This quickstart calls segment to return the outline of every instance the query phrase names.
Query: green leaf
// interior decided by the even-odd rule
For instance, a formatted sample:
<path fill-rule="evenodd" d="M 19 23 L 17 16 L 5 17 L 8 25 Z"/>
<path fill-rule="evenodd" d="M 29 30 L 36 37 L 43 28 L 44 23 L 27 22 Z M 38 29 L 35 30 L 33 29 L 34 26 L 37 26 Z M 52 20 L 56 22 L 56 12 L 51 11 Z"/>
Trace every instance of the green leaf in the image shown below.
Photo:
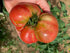
<path fill-rule="evenodd" d="M 51 9 L 51 2 L 49 0 L 48 3 Z"/>
<path fill-rule="evenodd" d="M 28 49 L 31 45 L 32 44 L 27 44 Z"/>
<path fill-rule="evenodd" d="M 43 49 L 45 49 L 47 45 L 46 44 L 44 45 L 38 45 L 38 48 Z"/>
<path fill-rule="evenodd" d="M 64 53 L 64 50 L 63 50 L 59 53 Z"/>
<path fill-rule="evenodd" d="M 60 9 L 56 6 L 52 8 L 51 7 L 51 11 L 53 15 L 57 18 L 61 17 L 60 16 Z"/>
<path fill-rule="evenodd" d="M 41 52 L 44 51 L 47 46 L 46 44 L 44 45 L 38 45 L 38 48 Z"/>
<path fill-rule="evenodd" d="M 7 53 L 11 53 L 13 51 L 10 49 L 8 49 Z"/>
<path fill-rule="evenodd" d="M 56 53 L 60 53 L 59 52 L 56 48 Z"/>
<path fill-rule="evenodd" d="M 70 43 L 67 43 L 63 46 L 65 47 L 70 46 Z"/>
<path fill-rule="evenodd" d="M 48 47 L 47 53 L 54 53 L 54 48 L 52 47 L 50 48 Z"/>
<path fill-rule="evenodd" d="M 39 6 L 38 7 L 40 8 L 41 12 L 43 12 L 42 8 Z"/>
<path fill-rule="evenodd" d="M 6 9 L 4 4 L 4 0 L 2 0 L 3 4 L 3 10 L 2 8 L 3 13 L 7 15 L 8 17 L 9 15 L 9 14 Z"/>
<path fill-rule="evenodd" d="M 31 43 L 33 44 L 27 44 L 27 47 L 33 46 L 31 47 L 35 48 L 36 47 L 36 43 Z"/>
<path fill-rule="evenodd" d="M 65 53 L 68 53 L 66 50 Z"/>
<path fill-rule="evenodd" d="M 67 10 L 66 10 L 64 11 L 63 12 L 63 16 L 65 17 L 69 16 L 67 14 Z"/>
<path fill-rule="evenodd" d="M 30 53 L 34 53 L 36 52 L 32 52 Z"/>
<path fill-rule="evenodd" d="M 56 41 L 59 43 L 61 43 L 63 40 L 63 38 L 60 38 Z"/>
<path fill-rule="evenodd" d="M 61 6 L 61 10 L 63 11 L 67 10 L 66 9 L 64 2 L 60 1 Z"/>
<path fill-rule="evenodd" d="M 58 19 L 59 29 L 63 28 L 64 26 L 65 28 L 65 24 L 62 20 Z"/>
<path fill-rule="evenodd" d="M 36 47 L 36 43 L 32 43 L 31 45 L 32 47 Z"/>
<path fill-rule="evenodd" d="M 9 13 L 4 9 L 3 8 L 3 13 L 7 15 L 8 17 L 9 15 Z"/>
<path fill-rule="evenodd" d="M 65 34 L 63 37 L 63 39 L 68 40 L 66 39 L 70 38 L 68 34 Z"/>
<path fill-rule="evenodd" d="M 64 17 L 68 16 L 67 13 L 66 7 L 64 3 L 65 2 L 60 1 L 61 7 L 61 11 L 63 11 L 63 15 Z"/>
<path fill-rule="evenodd" d="M 69 22 L 66 26 L 66 27 L 70 27 L 70 19 Z"/>
<path fill-rule="evenodd" d="M 37 14 L 33 14 L 32 16 L 28 21 L 25 26 L 28 26 L 26 25 L 31 26 L 36 26 L 37 22 L 38 22 L 38 18 Z"/>
<path fill-rule="evenodd" d="M 58 33 L 59 38 L 63 33 L 61 32 L 62 33 Z"/>
<path fill-rule="evenodd" d="M 51 11 L 54 12 L 60 12 L 60 9 L 56 6 L 54 7 L 53 7 Z"/>
<path fill-rule="evenodd" d="M 62 28 L 62 30 L 65 34 L 68 28 L 66 27 Z"/>

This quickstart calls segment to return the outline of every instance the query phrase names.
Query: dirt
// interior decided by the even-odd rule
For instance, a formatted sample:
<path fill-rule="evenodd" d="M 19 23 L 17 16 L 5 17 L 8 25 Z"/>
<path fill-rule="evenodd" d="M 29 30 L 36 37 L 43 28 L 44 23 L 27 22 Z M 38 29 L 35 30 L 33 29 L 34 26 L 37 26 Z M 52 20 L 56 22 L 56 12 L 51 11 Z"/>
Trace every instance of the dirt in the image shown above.
<path fill-rule="evenodd" d="M 9 46 L 15 50 L 18 48 L 22 48 L 20 49 L 23 50 L 24 53 L 33 53 L 31 52 L 39 53 L 39 51 L 35 51 L 35 49 L 31 47 L 28 48 L 25 43 L 24 45 L 22 42 L 21 43 L 17 37 L 18 35 L 15 29 L 15 28 L 11 22 L 9 18 L 7 19 L 8 21 L 7 27 L 11 33 L 11 37 L 16 39 L 18 42 L 19 43 L 17 48 L 13 47 L 15 46 Z M 63 1 L 65 3 L 67 11 L 67 14 L 70 15 L 70 10 L 69 6 L 70 4 L 70 0 L 60 0 Z M 53 6 L 58 5 L 59 7 L 60 3 L 59 5 L 59 0 L 49 0 L 51 1 Z M 68 21 L 69 19 L 70 21 L 70 17 L 69 16 L 67 20 L 67 18 L 62 18 L 62 19 L 67 25 Z M 0 49 L 4 52 L 5 52 L 10 48 L 5 48 L 3 47 Z M 65 49 L 67 49 L 68 53 L 70 53 L 69 50 L 70 50 L 70 46 L 69 46 Z M 70 37 L 70 26 L 67 32 L 69 35 Z M 70 40 L 66 41 L 69 42 L 70 42 Z M 20 51 L 19 53 L 21 53 Z"/>

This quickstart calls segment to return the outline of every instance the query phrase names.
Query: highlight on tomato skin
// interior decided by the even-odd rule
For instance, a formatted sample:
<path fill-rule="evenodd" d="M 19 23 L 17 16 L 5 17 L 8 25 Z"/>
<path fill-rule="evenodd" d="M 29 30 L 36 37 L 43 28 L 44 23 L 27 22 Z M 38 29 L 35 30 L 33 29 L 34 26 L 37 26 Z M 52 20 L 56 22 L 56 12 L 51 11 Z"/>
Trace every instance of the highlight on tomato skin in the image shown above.
<path fill-rule="evenodd" d="M 49 43 L 53 41 L 54 41 L 57 36 L 58 32 L 58 24 L 57 20 L 53 15 L 45 13 L 43 13 L 42 15 L 41 13 L 40 19 L 39 17 L 40 21 L 38 21 L 38 23 L 36 27 L 36 36 L 38 40 L 39 41 L 45 43 Z"/>
<path fill-rule="evenodd" d="M 21 29 L 20 37 L 23 42 L 29 44 L 34 43 L 38 42 L 37 41 L 34 30 L 33 28 L 26 26 L 22 31 Z"/>
<path fill-rule="evenodd" d="M 39 16 L 41 12 L 40 8 L 35 4 L 31 3 L 23 3 L 25 2 L 18 4 L 12 8 L 11 12 L 10 13 L 10 19 L 13 24 L 18 27 L 24 27 L 25 25 L 28 21 L 31 16 L 33 16 L 33 14 L 37 14 Z"/>

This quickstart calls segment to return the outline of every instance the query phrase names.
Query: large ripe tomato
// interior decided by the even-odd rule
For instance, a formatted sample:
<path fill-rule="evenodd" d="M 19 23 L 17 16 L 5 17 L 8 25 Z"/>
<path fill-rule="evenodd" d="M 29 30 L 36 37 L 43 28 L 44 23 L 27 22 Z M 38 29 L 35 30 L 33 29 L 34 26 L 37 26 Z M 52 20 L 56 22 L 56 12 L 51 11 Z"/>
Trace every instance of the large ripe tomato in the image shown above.
<path fill-rule="evenodd" d="M 26 26 L 25 28 L 21 30 L 20 37 L 22 41 L 28 44 L 34 43 L 37 42 L 36 35 L 35 37 L 35 32 L 33 28 Z"/>
<path fill-rule="evenodd" d="M 14 7 L 13 8 L 10 13 L 10 19 L 15 26 L 19 27 L 23 27 L 28 21 L 31 16 L 33 16 L 33 14 L 37 14 L 39 16 L 41 12 L 39 8 L 36 4 L 30 3 L 21 3 L 19 4 Z"/>
<path fill-rule="evenodd" d="M 28 27 L 27 26 L 22 30 L 21 31 L 20 37 L 23 42 L 28 43 L 34 43 L 38 41 L 45 43 L 49 43 L 53 41 L 54 41 L 57 36 L 58 32 L 58 23 L 56 18 L 52 15 L 48 13 L 44 13 L 40 15 L 39 20 L 37 24 L 34 28 Z"/>
<path fill-rule="evenodd" d="M 47 13 L 42 13 L 44 14 L 41 14 L 40 18 L 40 22 L 39 20 L 38 23 L 36 27 L 36 36 L 38 40 L 39 41 L 44 43 L 48 43 L 53 41 L 53 39 L 54 41 L 57 36 L 58 32 L 58 23 L 56 18 L 52 15 Z"/>

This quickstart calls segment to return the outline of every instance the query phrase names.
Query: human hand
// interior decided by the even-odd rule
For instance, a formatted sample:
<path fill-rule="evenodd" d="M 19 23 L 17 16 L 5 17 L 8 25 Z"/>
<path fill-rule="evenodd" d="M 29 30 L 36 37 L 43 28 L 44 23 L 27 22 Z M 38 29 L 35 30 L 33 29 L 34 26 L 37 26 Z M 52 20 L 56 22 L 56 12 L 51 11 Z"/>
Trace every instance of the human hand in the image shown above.
<path fill-rule="evenodd" d="M 4 0 L 4 3 L 6 8 L 8 12 L 10 12 L 12 8 L 16 5 L 21 2 L 28 2 L 37 4 L 45 11 L 50 12 L 50 8 L 47 2 L 47 0 Z"/>
<path fill-rule="evenodd" d="M 30 2 L 30 3 L 35 3 L 35 4 L 38 4 L 43 10 L 47 12 L 50 12 L 50 8 L 46 0 L 4 0 L 4 3 L 7 10 L 10 13 L 11 10 L 14 6 L 17 5 L 18 3 L 20 3 L 20 2 Z M 16 30 L 18 34 L 19 35 L 21 33 L 19 31 Z M 20 36 L 19 37 L 20 37 Z"/>

